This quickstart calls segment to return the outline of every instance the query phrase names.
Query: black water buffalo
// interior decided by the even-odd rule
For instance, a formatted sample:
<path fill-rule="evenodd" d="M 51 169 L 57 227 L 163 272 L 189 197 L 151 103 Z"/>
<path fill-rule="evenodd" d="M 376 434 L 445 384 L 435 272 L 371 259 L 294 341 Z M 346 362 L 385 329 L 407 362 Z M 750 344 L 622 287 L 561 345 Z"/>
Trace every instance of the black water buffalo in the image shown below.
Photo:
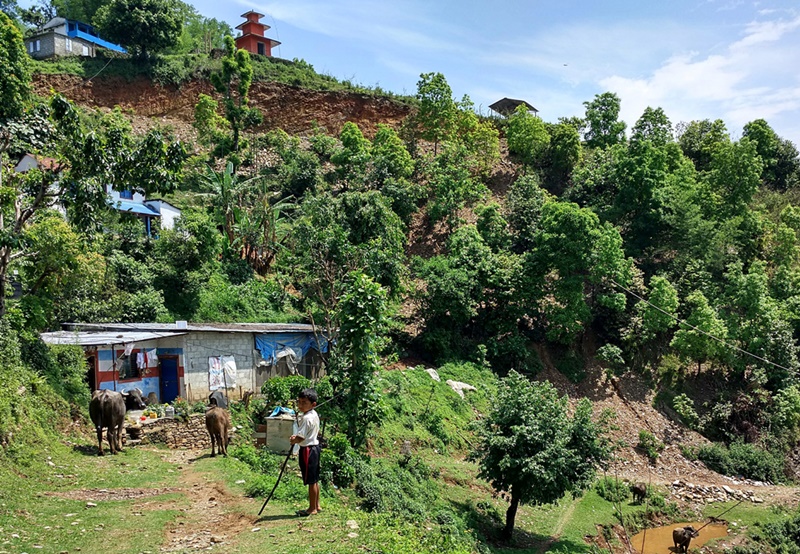
<path fill-rule="evenodd" d="M 641 504 L 644 500 L 647 494 L 647 489 L 645 484 L 641 483 L 636 483 L 630 486 L 630 490 L 633 496 L 634 503 L 637 503 Z"/>
<path fill-rule="evenodd" d="M 673 529 L 673 541 L 678 553 L 687 553 L 690 545 L 691 539 L 699 536 L 699 532 L 692 527 L 694 526 L 687 526 L 680 528 Z"/>
<path fill-rule="evenodd" d="M 215 449 L 215 443 L 220 453 L 227 457 L 227 447 L 228 433 L 230 426 L 230 417 L 227 411 L 215 405 L 207 411 L 205 417 L 206 427 L 211 439 L 212 448 L 211 457 L 216 456 Z"/>
<path fill-rule="evenodd" d="M 137 388 L 135 388 L 128 390 L 123 390 L 122 393 L 125 403 L 126 410 L 140 410 L 146 408 L 146 403 L 141 390 Z"/>
<path fill-rule="evenodd" d="M 212 392 L 209 396 L 209 404 L 212 406 L 216 406 L 222 408 L 227 408 L 228 404 L 227 400 L 224 394 L 221 391 L 217 390 Z"/>
<path fill-rule="evenodd" d="M 99 457 L 104 455 L 102 443 L 102 431 L 104 427 L 108 429 L 107 438 L 111 455 L 121 451 L 123 429 L 126 410 L 123 395 L 118 392 L 107 390 L 95 390 L 89 405 L 90 417 L 95 427 L 98 439 Z"/>

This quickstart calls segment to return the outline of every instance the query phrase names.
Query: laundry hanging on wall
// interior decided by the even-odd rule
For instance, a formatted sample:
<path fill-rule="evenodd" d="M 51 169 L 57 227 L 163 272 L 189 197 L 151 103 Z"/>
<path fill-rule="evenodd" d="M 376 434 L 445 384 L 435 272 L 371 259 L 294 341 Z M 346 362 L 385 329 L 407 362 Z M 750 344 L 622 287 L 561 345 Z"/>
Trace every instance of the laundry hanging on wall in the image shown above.
<path fill-rule="evenodd" d="M 208 357 L 209 369 L 209 390 L 212 391 L 224 388 L 235 388 L 236 384 L 236 378 L 237 370 L 234 356 Z"/>

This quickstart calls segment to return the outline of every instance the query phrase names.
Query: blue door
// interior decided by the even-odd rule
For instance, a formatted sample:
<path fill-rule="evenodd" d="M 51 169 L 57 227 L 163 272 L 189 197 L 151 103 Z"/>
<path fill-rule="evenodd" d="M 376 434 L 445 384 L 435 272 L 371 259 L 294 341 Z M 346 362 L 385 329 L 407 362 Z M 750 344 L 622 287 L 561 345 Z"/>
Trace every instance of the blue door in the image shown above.
<path fill-rule="evenodd" d="M 160 357 L 160 381 L 161 403 L 172 403 L 179 395 L 178 358 Z"/>

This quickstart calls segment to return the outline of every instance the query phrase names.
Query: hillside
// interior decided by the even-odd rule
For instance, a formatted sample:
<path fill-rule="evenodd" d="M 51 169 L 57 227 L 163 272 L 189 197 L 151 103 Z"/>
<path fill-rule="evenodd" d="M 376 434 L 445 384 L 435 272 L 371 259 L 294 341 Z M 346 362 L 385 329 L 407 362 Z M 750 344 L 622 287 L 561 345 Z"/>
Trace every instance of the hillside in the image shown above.
<path fill-rule="evenodd" d="M 255 82 L 250 91 L 251 105 L 264 113 L 263 123 L 252 131 L 261 133 L 278 128 L 292 134 L 306 134 L 316 125 L 323 127 L 329 134 L 338 135 L 346 121 L 355 122 L 367 136 L 373 136 L 378 122 L 397 127 L 410 113 L 409 106 L 386 98 L 346 91 L 315 91 L 273 82 Z M 210 82 L 193 80 L 178 86 L 161 86 L 142 76 L 129 80 L 125 78 L 99 76 L 89 80 L 74 75 L 36 74 L 33 81 L 35 93 L 45 96 L 52 90 L 61 93 L 77 104 L 89 108 L 109 109 L 119 106 L 135 120 L 142 118 L 158 124 L 173 127 L 180 138 L 193 141 L 190 126 L 194 118 L 194 109 L 200 94 L 214 94 Z"/>
<path fill-rule="evenodd" d="M 677 423 L 674 411 L 670 416 L 653 407 L 655 391 L 645 383 L 641 375 L 631 371 L 609 382 L 596 362 L 588 361 L 588 376 L 578 385 L 573 384 L 558 371 L 548 355 L 546 342 L 538 345 L 544 371 L 538 378 L 549 380 L 574 400 L 585 396 L 595 402 L 598 411 L 606 409 L 616 414 L 615 438 L 624 444 L 609 471 L 625 479 L 663 485 L 682 480 L 700 485 L 733 485 L 742 488 L 753 484 L 721 476 L 698 461 L 689 461 L 681 455 L 680 447 L 709 444 L 709 440 Z M 119 106 L 139 130 L 163 125 L 173 129 L 182 140 L 194 143 L 197 133 L 192 126 L 195 106 L 200 94 L 214 94 L 210 82 L 203 80 L 191 80 L 180 85 L 158 85 L 142 75 L 131 80 L 122 77 L 101 75 L 89 80 L 74 75 L 36 74 L 33 81 L 36 94 L 45 95 L 54 89 L 84 108 L 107 110 Z M 263 123 L 250 131 L 256 135 L 274 129 L 282 129 L 291 135 L 307 135 L 319 127 L 329 134 L 338 135 L 347 121 L 355 123 L 367 137 L 373 137 L 379 122 L 397 128 L 411 113 L 410 106 L 388 98 L 349 91 L 317 91 L 275 82 L 255 82 L 250 90 L 250 105 L 264 113 Z M 444 251 L 449 229 L 441 222 L 432 224 L 422 211 L 415 214 L 408 232 L 407 255 L 428 258 Z M 503 139 L 500 158 L 495 164 L 486 180 L 494 200 L 504 204 L 509 188 L 520 173 L 518 162 L 511 158 Z M 648 430 L 666 445 L 656 462 L 650 463 L 642 451 L 635 447 L 641 430 Z M 409 299 L 401 310 L 407 317 L 407 330 L 414 335 L 419 331 L 421 323 L 412 316 L 418 308 Z M 794 492 L 778 487 L 759 488 L 759 496 L 785 501 L 793 496 Z M 460 213 L 469 222 L 475 222 L 475 215 L 468 208 Z"/>

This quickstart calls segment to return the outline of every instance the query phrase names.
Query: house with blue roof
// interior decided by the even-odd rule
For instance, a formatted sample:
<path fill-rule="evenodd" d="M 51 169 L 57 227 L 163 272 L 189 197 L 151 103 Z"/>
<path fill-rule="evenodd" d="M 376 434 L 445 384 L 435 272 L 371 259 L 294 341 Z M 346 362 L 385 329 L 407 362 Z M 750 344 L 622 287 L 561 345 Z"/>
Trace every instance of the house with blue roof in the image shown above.
<path fill-rule="evenodd" d="M 176 220 L 181 214 L 181 210 L 162 199 L 146 199 L 142 194 L 128 190 L 118 192 L 107 186 L 108 204 L 119 212 L 132 214 L 143 221 L 148 236 L 158 233 L 158 229 L 172 229 Z"/>
<path fill-rule="evenodd" d="M 25 39 L 26 50 L 34 59 L 43 59 L 60 56 L 74 56 L 95 57 L 97 48 L 101 47 L 114 52 L 128 53 L 123 47 L 100 38 L 96 31 L 92 26 L 85 23 L 60 17 L 55 17 L 49 21 L 33 35 Z"/>

